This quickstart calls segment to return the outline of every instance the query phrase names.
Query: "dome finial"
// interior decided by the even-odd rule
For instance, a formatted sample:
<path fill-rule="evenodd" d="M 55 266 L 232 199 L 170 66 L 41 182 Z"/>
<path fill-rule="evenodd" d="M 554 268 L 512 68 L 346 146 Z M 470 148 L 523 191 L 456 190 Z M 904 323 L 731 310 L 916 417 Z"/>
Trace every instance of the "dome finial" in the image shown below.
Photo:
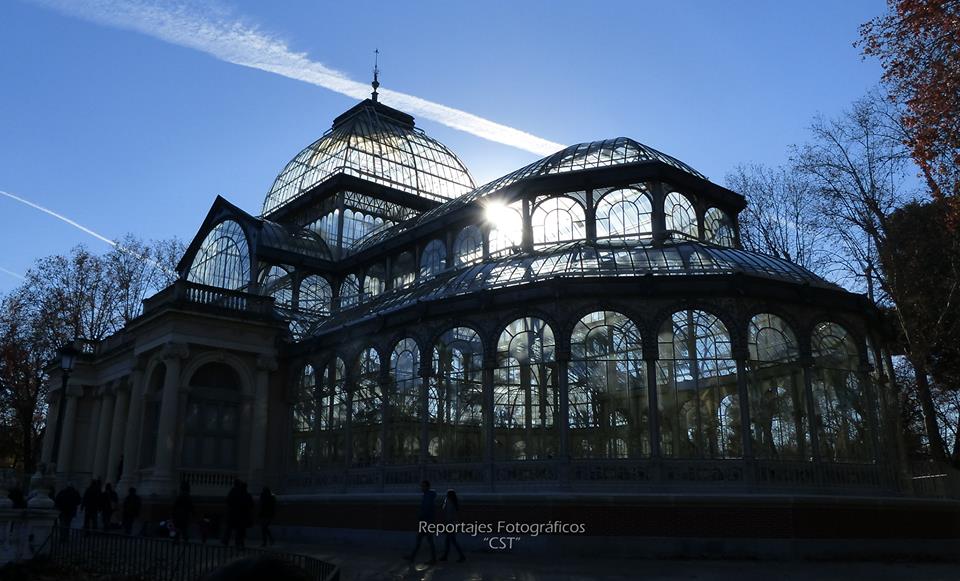
<path fill-rule="evenodd" d="M 378 89 L 380 85 L 378 79 L 379 71 L 378 66 L 378 62 L 379 50 L 375 48 L 375 66 L 373 70 L 373 80 L 372 85 L 373 89 L 372 96 L 372 100 L 377 103 L 378 100 Z"/>

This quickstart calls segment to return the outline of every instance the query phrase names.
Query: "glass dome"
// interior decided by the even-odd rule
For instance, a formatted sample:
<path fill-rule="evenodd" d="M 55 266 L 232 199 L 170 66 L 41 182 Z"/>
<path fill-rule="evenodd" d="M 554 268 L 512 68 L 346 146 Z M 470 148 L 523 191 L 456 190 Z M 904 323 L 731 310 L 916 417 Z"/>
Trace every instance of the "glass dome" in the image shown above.
<path fill-rule="evenodd" d="M 290 161 L 276 179 L 263 204 L 263 214 L 267 215 L 284 205 L 298 198 L 331 176 L 339 174 L 347 174 L 436 201 L 446 201 L 471 191 L 475 185 L 465 166 L 450 150 L 415 127 L 412 116 L 368 99 L 338 117 L 329 131 Z"/>

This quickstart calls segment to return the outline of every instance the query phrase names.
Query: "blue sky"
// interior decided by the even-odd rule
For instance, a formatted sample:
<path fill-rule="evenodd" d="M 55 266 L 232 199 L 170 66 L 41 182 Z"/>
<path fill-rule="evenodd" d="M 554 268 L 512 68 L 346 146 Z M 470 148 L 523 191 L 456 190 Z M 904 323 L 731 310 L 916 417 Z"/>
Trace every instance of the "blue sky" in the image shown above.
<path fill-rule="evenodd" d="M 288 160 L 328 129 L 333 118 L 356 102 L 355 98 L 271 72 L 230 63 L 190 46 L 204 28 L 171 32 L 182 41 L 176 45 L 124 22 L 126 13 L 185 14 L 197 22 L 234 23 L 363 83 L 369 82 L 374 47 L 381 50 L 382 87 L 452 107 L 553 142 L 565 144 L 626 135 L 682 159 L 718 183 L 739 162 L 783 162 L 788 145 L 804 141 L 813 114 L 835 115 L 877 82 L 881 71 L 875 61 L 863 61 L 853 45 L 859 24 L 884 11 L 884 1 L 814 2 L 735 1 L 621 2 L 405 2 L 227 1 L 183 4 L 141 0 L 124 6 L 117 0 L 77 1 L 67 7 L 51 2 L 0 2 L 0 189 L 33 201 L 110 238 L 129 231 L 145 238 L 191 237 L 217 194 L 256 214 L 271 183 Z M 23 274 L 37 258 L 83 243 L 98 251 L 109 248 L 103 242 L 37 210 L 0 195 L 0 293 L 20 282 L 6 271 Z M 480 184 L 537 159 L 541 155 L 460 131 L 418 115 L 418 126 L 456 151 Z"/>

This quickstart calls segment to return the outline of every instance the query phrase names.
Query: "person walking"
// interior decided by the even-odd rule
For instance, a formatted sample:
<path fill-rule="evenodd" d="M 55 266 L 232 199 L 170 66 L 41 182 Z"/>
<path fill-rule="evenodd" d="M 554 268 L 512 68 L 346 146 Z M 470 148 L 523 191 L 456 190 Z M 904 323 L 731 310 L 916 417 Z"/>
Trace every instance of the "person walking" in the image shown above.
<path fill-rule="evenodd" d="M 456 525 L 459 521 L 459 502 L 455 490 L 448 489 L 441 508 L 441 513 L 444 523 L 450 525 Z M 456 533 L 452 531 L 445 531 L 445 542 L 443 555 L 439 558 L 440 561 L 446 561 L 449 553 L 451 544 L 455 547 L 459 555 L 458 562 L 464 562 L 466 559 L 462 550 L 456 538 Z"/>
<path fill-rule="evenodd" d="M 61 529 L 63 533 L 62 541 L 66 542 L 72 522 L 76 515 L 82 500 L 80 495 L 71 482 L 65 488 L 58 492 L 55 498 L 55 505 L 59 512 L 59 518 Z"/>
<path fill-rule="evenodd" d="M 237 547 L 244 548 L 245 544 L 246 529 L 252 524 L 252 515 L 254 503 L 245 483 L 237 479 L 227 498 L 227 527 L 224 544 L 229 545 L 231 536 L 235 537 Z"/>
<path fill-rule="evenodd" d="M 100 511 L 103 531 L 108 531 L 112 525 L 112 517 L 118 505 L 119 500 L 117 494 L 112 488 L 111 483 L 106 483 L 100 498 Z"/>
<path fill-rule="evenodd" d="M 431 555 L 430 564 L 436 563 L 436 556 L 434 539 L 432 534 L 422 530 L 421 523 L 431 524 L 435 521 L 435 508 L 437 493 L 430 488 L 430 483 L 427 479 L 421 482 L 421 491 L 422 493 L 420 506 L 418 511 L 417 534 L 416 543 L 413 551 L 404 557 L 408 561 L 414 561 L 421 545 L 423 539 L 426 538 L 430 548 Z"/>
<path fill-rule="evenodd" d="M 274 539 L 272 534 L 269 529 L 276 514 L 276 497 L 268 487 L 263 487 L 260 497 L 260 508 L 259 517 L 261 532 L 261 546 L 265 546 L 274 544 Z"/>
<path fill-rule="evenodd" d="M 88 530 L 97 529 L 97 517 L 100 507 L 101 486 L 98 479 L 93 479 L 83 494 L 81 505 L 81 509 L 84 514 L 84 520 L 83 529 Z"/>
<path fill-rule="evenodd" d="M 182 541 L 189 542 L 189 527 L 190 521 L 194 513 L 194 507 L 190 492 L 189 482 L 183 480 L 180 485 L 180 491 L 174 502 L 172 509 L 172 519 L 174 528 L 175 542 Z"/>
<path fill-rule="evenodd" d="M 139 518 L 142 506 L 141 498 L 138 495 L 135 487 L 130 487 L 127 495 L 123 502 L 122 511 L 122 525 L 124 534 L 128 536 L 131 535 L 134 522 Z"/>

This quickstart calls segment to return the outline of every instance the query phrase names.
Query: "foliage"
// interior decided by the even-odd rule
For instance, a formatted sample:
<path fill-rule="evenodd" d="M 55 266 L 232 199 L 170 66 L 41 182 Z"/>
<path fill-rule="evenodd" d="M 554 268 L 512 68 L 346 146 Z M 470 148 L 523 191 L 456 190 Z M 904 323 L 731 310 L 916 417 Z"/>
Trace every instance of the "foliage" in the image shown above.
<path fill-rule="evenodd" d="M 69 254 L 50 256 L 38 260 L 21 285 L 0 300 L 0 432 L 0 458 L 11 461 L 27 472 L 33 472 L 46 413 L 47 366 L 58 357 L 58 348 L 75 338 L 98 340 L 117 332 L 139 314 L 142 299 L 172 282 L 176 262 L 183 250 L 183 244 L 177 240 L 145 242 L 127 234 L 105 255 L 95 255 L 83 246 L 74 247 Z"/>
<path fill-rule="evenodd" d="M 935 199 L 950 199 L 954 221 L 960 214 L 960 67 L 960 0 L 888 0 L 888 13 L 861 25 L 859 44 L 865 55 L 878 58 L 883 66 L 883 80 L 893 100 L 904 105 L 902 119 L 906 132 L 906 142 L 927 183 L 928 188 Z"/>
<path fill-rule="evenodd" d="M 946 445 L 937 441 L 939 433 L 945 434 L 947 441 L 953 443 L 952 459 L 960 466 L 960 440 L 958 436 L 957 400 L 960 375 L 960 261 L 960 232 L 948 226 L 948 205 L 945 201 L 923 204 L 911 203 L 892 213 L 887 219 L 887 237 L 880 249 L 880 259 L 886 274 L 887 288 L 897 308 L 896 312 L 900 325 L 901 341 L 909 361 L 924 375 L 915 381 L 924 414 L 935 417 L 939 430 L 931 423 L 928 429 L 937 432 L 930 440 L 931 454 L 940 455 L 936 447 Z M 929 391 L 930 402 L 923 401 L 924 391 Z"/>

